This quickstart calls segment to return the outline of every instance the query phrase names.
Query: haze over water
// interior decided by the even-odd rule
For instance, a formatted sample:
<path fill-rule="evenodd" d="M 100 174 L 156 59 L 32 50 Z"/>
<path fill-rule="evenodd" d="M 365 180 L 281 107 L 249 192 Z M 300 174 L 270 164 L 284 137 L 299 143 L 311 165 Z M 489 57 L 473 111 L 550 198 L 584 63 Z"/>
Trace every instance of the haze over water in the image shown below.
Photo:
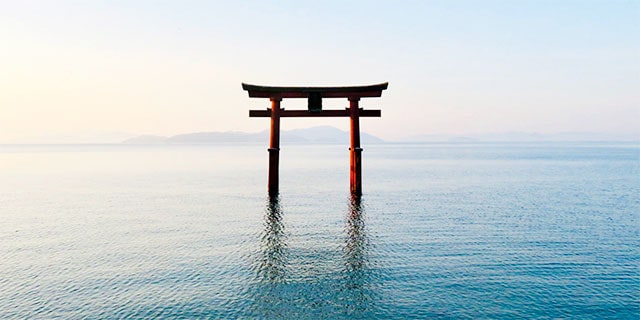
<path fill-rule="evenodd" d="M 636 319 L 640 312 L 640 149 L 637 143 L 490 143 L 458 144 L 365 144 L 362 202 L 353 202 L 348 193 L 348 151 L 340 145 L 283 146 L 281 153 L 281 193 L 277 199 L 266 198 L 267 151 L 261 146 L 135 146 L 113 145 L 89 146 L 0 146 L 0 302 L 1 318 L 287 318 L 312 319 L 425 318 L 523 318 Z"/>

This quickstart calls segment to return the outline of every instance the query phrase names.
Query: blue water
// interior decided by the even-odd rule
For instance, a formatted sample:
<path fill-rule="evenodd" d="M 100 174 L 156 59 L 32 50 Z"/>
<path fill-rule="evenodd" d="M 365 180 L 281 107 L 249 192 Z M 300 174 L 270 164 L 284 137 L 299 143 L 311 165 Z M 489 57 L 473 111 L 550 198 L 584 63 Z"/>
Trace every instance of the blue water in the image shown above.
<path fill-rule="evenodd" d="M 506 318 L 636 319 L 640 317 L 640 147 L 633 143 L 556 143 L 488 144 L 394 144 L 363 146 L 363 198 L 357 202 L 348 195 L 348 154 L 346 146 L 283 146 L 281 153 L 281 194 L 270 200 L 266 195 L 267 152 L 263 146 L 0 146 L 0 319 L 151 318 L 380 319 L 421 318 L 451 319 Z"/>

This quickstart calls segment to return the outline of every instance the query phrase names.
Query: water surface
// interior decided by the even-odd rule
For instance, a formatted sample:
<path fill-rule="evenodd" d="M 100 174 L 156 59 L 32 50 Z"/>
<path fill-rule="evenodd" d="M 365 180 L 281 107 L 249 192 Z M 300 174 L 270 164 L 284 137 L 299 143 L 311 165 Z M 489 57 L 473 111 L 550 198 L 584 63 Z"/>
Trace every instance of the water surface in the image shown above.
<path fill-rule="evenodd" d="M 262 146 L 0 146 L 0 313 L 3 318 L 297 318 L 301 319 L 374 318 L 525 318 L 636 319 L 640 312 L 640 150 L 635 143 L 529 143 L 525 144 L 397 144 L 364 146 L 363 199 L 352 199 L 348 193 L 348 150 L 342 146 L 283 146 L 281 153 L 281 192 L 278 198 L 266 197 L 267 153 Z"/>

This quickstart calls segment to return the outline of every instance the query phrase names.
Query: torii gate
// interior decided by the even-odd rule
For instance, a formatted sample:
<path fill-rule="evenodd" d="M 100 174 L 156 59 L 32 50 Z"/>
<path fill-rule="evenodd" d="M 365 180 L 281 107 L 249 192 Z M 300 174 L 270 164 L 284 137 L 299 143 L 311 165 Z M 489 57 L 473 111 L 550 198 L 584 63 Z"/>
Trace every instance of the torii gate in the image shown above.
<path fill-rule="evenodd" d="M 268 194 L 273 196 L 278 194 L 279 186 L 279 157 L 280 117 L 350 117 L 350 187 L 351 193 L 358 196 L 362 194 L 361 171 L 361 154 L 359 121 L 359 117 L 381 117 L 381 110 L 364 110 L 358 106 L 360 98 L 381 97 L 382 91 L 388 88 L 388 82 L 379 84 L 366 86 L 336 87 L 287 87 L 259 86 L 242 83 L 242 89 L 248 91 L 249 98 L 269 98 L 271 102 L 271 107 L 264 110 L 249 110 L 249 117 L 271 117 L 269 156 Z M 308 110 L 286 110 L 279 106 L 283 98 L 308 98 Z M 322 98 L 347 98 L 349 102 L 349 108 L 342 110 L 322 110 Z"/>

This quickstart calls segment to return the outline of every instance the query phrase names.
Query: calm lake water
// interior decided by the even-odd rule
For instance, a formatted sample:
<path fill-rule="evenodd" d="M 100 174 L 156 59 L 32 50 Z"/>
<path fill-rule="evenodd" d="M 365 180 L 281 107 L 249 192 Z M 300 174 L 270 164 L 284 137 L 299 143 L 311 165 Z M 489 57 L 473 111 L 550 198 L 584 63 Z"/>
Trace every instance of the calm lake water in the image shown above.
<path fill-rule="evenodd" d="M 516 143 L 512 144 L 394 144 L 363 146 L 363 197 L 359 204 L 348 196 L 348 150 L 344 145 L 284 146 L 281 152 L 281 195 L 274 200 L 266 197 L 267 153 L 264 146 L 0 146 L 0 319 L 159 318 L 364 319 L 423 318 L 449 319 L 508 318 L 637 319 L 640 315 L 640 149 L 637 143 Z"/>

